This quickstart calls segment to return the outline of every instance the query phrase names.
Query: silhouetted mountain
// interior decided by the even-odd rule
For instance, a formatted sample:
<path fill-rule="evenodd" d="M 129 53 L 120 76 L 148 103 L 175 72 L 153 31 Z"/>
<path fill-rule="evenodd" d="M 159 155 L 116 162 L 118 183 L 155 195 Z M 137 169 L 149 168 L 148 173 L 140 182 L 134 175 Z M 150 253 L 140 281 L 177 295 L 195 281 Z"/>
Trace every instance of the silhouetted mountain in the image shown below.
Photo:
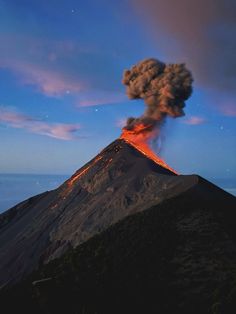
<path fill-rule="evenodd" d="M 236 198 L 196 175 L 184 176 L 177 176 L 168 170 L 161 167 L 122 140 L 116 140 L 57 189 L 34 197 L 17 205 L 0 216 L 0 281 L 1 287 L 0 302 L 9 309 L 5 313 L 14 313 L 14 306 L 24 313 L 164 313 L 233 313 L 236 296 L 236 252 L 235 239 Z"/>

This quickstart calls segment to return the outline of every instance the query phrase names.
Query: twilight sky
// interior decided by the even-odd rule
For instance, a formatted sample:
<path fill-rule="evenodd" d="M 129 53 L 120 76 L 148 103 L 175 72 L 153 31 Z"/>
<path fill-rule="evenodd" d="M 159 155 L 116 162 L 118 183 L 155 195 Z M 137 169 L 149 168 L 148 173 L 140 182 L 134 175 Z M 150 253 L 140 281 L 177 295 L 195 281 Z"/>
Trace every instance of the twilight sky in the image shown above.
<path fill-rule="evenodd" d="M 197 173 L 211 180 L 217 178 L 236 179 L 236 110 L 235 87 L 236 83 L 235 38 L 236 33 L 235 2 L 231 0 L 181 0 L 174 3 L 169 0 L 122 0 L 118 1 L 100 0 L 0 0 L 0 80 L 1 84 L 0 103 L 0 173 L 26 173 L 71 174 L 112 141 L 119 136 L 122 123 L 127 116 L 139 116 L 144 108 L 143 101 L 128 100 L 121 82 L 123 70 L 145 58 L 153 57 L 166 62 L 185 62 L 195 78 L 193 95 L 187 102 L 185 117 L 167 121 L 162 134 L 162 147 L 161 154 L 168 163 L 179 172 L 184 174 Z"/>

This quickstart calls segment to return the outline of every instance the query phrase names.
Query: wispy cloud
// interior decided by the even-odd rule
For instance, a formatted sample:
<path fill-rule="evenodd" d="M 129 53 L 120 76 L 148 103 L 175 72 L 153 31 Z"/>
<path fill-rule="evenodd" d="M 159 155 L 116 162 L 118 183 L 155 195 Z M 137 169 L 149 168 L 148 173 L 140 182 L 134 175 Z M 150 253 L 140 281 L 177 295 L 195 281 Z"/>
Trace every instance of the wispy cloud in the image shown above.
<path fill-rule="evenodd" d="M 0 109 L 0 123 L 1 123 L 10 127 L 24 129 L 31 133 L 39 134 L 58 139 L 63 140 L 72 140 L 78 138 L 76 132 L 82 127 L 78 124 L 74 124 L 54 123 L 49 123 L 35 119 L 35 118 L 16 112 L 12 110 L 7 107 L 2 106 Z"/>
<path fill-rule="evenodd" d="M 124 102 L 127 98 L 124 93 L 104 91 L 92 91 L 88 93 L 81 93 L 80 97 L 78 97 L 77 105 L 80 107 L 84 107 L 102 105 L 118 103 Z"/>
<path fill-rule="evenodd" d="M 33 64 L 21 63 L 13 62 L 9 67 L 10 69 L 14 70 L 18 77 L 20 82 L 25 85 L 31 85 L 35 86 L 40 92 L 47 96 L 59 96 L 64 95 L 68 93 L 77 93 L 81 91 L 86 86 L 81 82 L 75 81 L 65 76 L 61 73 L 55 70 L 46 69 L 37 65 Z"/>
<path fill-rule="evenodd" d="M 229 103 L 222 105 L 220 108 L 220 109 L 225 116 L 234 117 L 236 117 L 236 105 L 233 103 Z"/>
<path fill-rule="evenodd" d="M 188 118 L 184 120 L 183 121 L 182 119 L 183 123 L 190 125 L 200 125 L 205 123 L 206 121 L 206 119 L 202 117 L 196 116 L 192 116 Z"/>
<path fill-rule="evenodd" d="M 28 35 L 16 35 L 14 34 L 4 35 L 0 33 L 0 38 L 2 46 L 0 53 L 0 68 L 4 68 L 9 70 L 16 75 L 18 81 L 25 85 L 33 86 L 37 90 L 47 96 L 54 97 L 63 96 L 68 93 L 75 95 L 75 100 L 81 93 L 95 90 L 105 91 L 118 90 L 121 85 L 115 76 L 118 71 L 112 56 L 107 56 L 105 52 L 97 50 L 93 46 L 87 47 L 74 41 L 69 41 L 63 40 L 59 41 L 52 39 L 39 38 Z M 85 99 L 82 105 L 87 105 Z"/>
<path fill-rule="evenodd" d="M 115 127 L 122 128 L 126 125 L 127 119 L 128 118 L 121 118 L 117 120 L 115 124 L 117 126 Z"/>

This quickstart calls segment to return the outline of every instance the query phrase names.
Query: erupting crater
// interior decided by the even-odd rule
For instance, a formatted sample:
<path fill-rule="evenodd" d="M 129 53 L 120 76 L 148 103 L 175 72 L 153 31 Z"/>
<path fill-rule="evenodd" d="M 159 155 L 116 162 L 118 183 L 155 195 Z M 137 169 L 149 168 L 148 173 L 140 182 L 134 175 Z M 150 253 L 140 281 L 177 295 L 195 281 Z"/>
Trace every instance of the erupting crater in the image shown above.
<path fill-rule="evenodd" d="M 178 174 L 175 170 L 168 165 L 165 161 L 156 155 L 149 145 L 149 141 L 156 137 L 155 131 L 150 130 L 151 126 L 140 123 L 135 126 L 132 130 L 129 130 L 125 128 L 123 128 L 122 133 L 120 137 L 120 139 L 122 139 L 129 144 L 135 148 L 143 154 L 148 158 L 152 160 L 159 165 L 167 169 L 176 174 Z"/>

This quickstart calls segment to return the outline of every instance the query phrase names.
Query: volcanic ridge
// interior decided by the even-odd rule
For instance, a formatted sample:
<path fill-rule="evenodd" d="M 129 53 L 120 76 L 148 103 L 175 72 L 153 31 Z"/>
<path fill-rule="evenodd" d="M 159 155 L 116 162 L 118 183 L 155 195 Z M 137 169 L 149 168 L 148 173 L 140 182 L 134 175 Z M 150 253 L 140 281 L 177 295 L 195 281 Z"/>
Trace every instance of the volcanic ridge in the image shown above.
<path fill-rule="evenodd" d="M 157 157 L 153 158 L 131 142 L 121 138 L 112 143 L 55 190 L 38 195 L 19 204 L 0 215 L 0 302 L 9 309 L 4 313 L 13 313 L 13 306 L 27 313 L 127 313 L 233 313 L 236 284 L 236 246 L 235 217 L 236 201 L 234 197 L 197 175 L 178 175 Z"/>

